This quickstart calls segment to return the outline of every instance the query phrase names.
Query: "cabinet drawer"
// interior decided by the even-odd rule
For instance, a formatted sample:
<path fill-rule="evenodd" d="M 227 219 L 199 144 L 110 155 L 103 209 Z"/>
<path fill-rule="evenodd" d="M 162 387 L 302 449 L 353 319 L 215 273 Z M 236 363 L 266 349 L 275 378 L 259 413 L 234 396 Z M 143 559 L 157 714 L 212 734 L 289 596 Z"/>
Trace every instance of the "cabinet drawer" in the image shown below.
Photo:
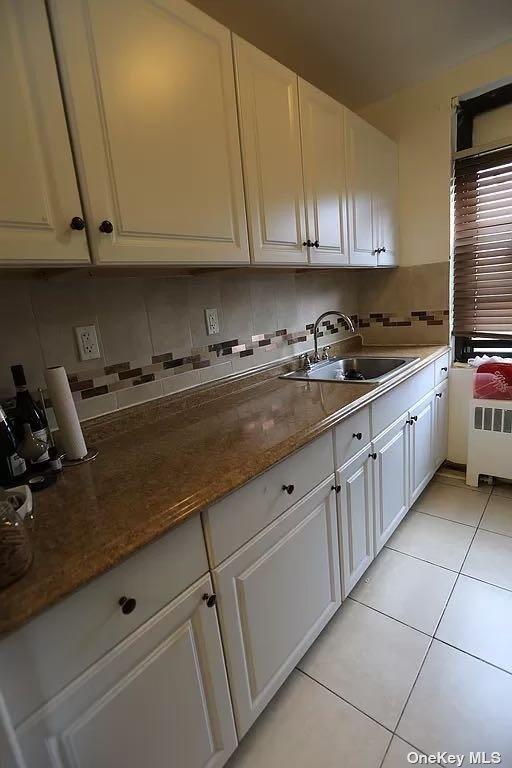
<path fill-rule="evenodd" d="M 333 475 L 217 568 L 213 573 L 239 739 L 243 736 L 340 605 L 341 597 L 335 494 L 332 488 L 335 479 Z"/>
<path fill-rule="evenodd" d="M 354 414 L 335 427 L 335 467 L 338 469 L 355 455 L 364 445 L 370 441 L 370 409 L 367 407 L 358 411 Z"/>
<path fill-rule="evenodd" d="M 449 352 L 444 354 L 444 355 L 434 362 L 435 372 L 435 383 L 436 385 L 440 383 L 445 380 L 448 376 L 449 366 Z"/>
<path fill-rule="evenodd" d="M 334 465 L 333 458 L 332 433 L 330 431 L 311 443 L 212 506 L 202 514 L 206 538 L 211 564 L 215 566 L 229 556 L 333 472 Z M 282 490 L 285 485 L 290 492 Z"/>
<path fill-rule="evenodd" d="M 371 405 L 372 437 L 376 437 L 402 414 L 406 410 L 419 400 L 435 386 L 435 379 L 434 362 L 427 367 L 415 374 L 387 393 L 383 395 Z"/>
<path fill-rule="evenodd" d="M 197 515 L 129 558 L 125 561 L 31 621 L 0 644 L 0 675 L 2 690 L 14 725 L 51 698 L 68 683 L 209 570 L 199 516 Z M 123 614 L 118 601 L 123 596 L 135 598 L 136 606 L 132 613 Z"/>

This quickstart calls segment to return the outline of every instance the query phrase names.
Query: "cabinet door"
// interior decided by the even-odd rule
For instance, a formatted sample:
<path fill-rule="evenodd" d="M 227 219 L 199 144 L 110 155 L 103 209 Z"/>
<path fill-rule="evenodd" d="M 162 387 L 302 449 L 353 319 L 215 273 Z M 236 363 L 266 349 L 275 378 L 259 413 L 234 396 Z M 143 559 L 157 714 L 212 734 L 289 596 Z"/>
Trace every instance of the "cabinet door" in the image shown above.
<path fill-rule="evenodd" d="M 95 259 L 102 263 L 241 263 L 249 261 L 246 228 L 230 31 L 182 0 L 50 0 L 66 95 L 88 211 L 88 228 Z M 98 230 L 103 220 L 113 224 L 112 232 Z"/>
<path fill-rule="evenodd" d="M 298 95 L 298 80 L 296 74 L 240 38 L 235 37 L 234 41 L 238 86 L 242 147 L 252 256 L 255 263 L 307 263 L 307 251 L 303 243 L 305 239 L 305 214 Z"/>
<path fill-rule="evenodd" d="M 440 466 L 446 458 L 447 454 L 448 438 L 448 380 L 436 388 L 434 404 L 434 471 Z"/>
<path fill-rule="evenodd" d="M 309 260 L 312 265 L 339 265 L 348 263 L 345 162 L 344 153 L 344 108 L 337 102 L 305 81 L 299 79 L 299 87 L 304 183 L 306 200 L 306 225 L 307 239 L 319 246 L 309 247 Z"/>
<path fill-rule="evenodd" d="M 213 590 L 208 576 L 200 580 L 95 664 L 16 730 L 27 768 L 122 768 L 160 768 L 164 765 L 191 768 L 220 768 L 235 748 L 236 738 L 215 608 L 209 608 L 201 597 Z"/>
<path fill-rule="evenodd" d="M 85 230 L 72 230 L 69 225 L 74 216 L 82 218 L 82 213 L 45 7 L 43 0 L 3 0 L 0 4 L 0 96 L 3 106 L 0 128 L 0 264 L 89 262 Z"/>
<path fill-rule="evenodd" d="M 347 596 L 374 558 L 374 538 L 373 534 L 374 522 L 372 465 L 374 460 L 369 456 L 371 445 L 367 446 L 337 472 L 337 483 L 342 487 L 338 497 L 338 506 L 342 570 L 342 598 Z"/>
<path fill-rule="evenodd" d="M 410 475 L 410 504 L 412 505 L 428 483 L 433 475 L 434 469 L 434 395 L 432 391 L 409 411 L 410 419 L 410 459 L 409 463 Z"/>
<path fill-rule="evenodd" d="M 345 118 L 345 130 L 348 206 L 349 258 L 350 264 L 356 266 L 377 266 L 377 259 L 374 226 L 374 193 L 377 181 L 375 165 L 377 131 L 355 114 L 346 109 Z"/>
<path fill-rule="evenodd" d="M 396 143 L 383 134 L 378 134 L 376 142 L 376 170 L 377 186 L 374 199 L 375 225 L 375 243 L 377 250 L 381 249 L 377 256 L 378 266 L 394 266 L 398 264 L 398 152 Z"/>
<path fill-rule="evenodd" d="M 264 530 L 214 571 L 214 581 L 218 597 L 222 631 L 239 737 L 243 736 L 339 606 L 341 602 L 336 516 L 332 476 Z"/>
<path fill-rule="evenodd" d="M 375 555 L 379 552 L 407 512 L 409 507 L 409 432 L 408 413 L 405 413 L 372 443 L 372 452 L 376 454 L 376 459 L 373 463 L 374 496 L 375 508 Z"/>

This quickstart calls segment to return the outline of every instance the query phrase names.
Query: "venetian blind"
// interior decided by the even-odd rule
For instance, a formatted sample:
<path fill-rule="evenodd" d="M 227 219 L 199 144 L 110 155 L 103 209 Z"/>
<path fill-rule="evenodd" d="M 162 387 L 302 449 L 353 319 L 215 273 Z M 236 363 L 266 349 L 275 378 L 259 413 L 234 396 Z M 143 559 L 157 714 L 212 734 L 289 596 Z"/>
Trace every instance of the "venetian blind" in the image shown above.
<path fill-rule="evenodd" d="M 454 177 L 454 334 L 461 336 L 481 336 L 506 337 L 512 333 L 512 146 L 483 154 L 455 160 Z"/>

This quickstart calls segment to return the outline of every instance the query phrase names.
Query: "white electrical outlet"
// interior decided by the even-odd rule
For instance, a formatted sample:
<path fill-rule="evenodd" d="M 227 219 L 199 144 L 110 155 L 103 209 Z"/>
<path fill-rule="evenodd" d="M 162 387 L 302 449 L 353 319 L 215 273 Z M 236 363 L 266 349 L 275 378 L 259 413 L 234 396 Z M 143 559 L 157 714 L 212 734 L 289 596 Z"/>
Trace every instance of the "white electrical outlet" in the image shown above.
<path fill-rule="evenodd" d="M 207 334 L 210 335 L 216 334 L 220 332 L 220 326 L 218 318 L 218 312 L 216 308 L 209 309 L 205 309 L 205 320 L 206 324 Z"/>
<path fill-rule="evenodd" d="M 80 360 L 82 361 L 96 359 L 100 358 L 100 353 L 96 329 L 94 325 L 88 325 L 90 326 L 75 327 L 75 332 Z"/>

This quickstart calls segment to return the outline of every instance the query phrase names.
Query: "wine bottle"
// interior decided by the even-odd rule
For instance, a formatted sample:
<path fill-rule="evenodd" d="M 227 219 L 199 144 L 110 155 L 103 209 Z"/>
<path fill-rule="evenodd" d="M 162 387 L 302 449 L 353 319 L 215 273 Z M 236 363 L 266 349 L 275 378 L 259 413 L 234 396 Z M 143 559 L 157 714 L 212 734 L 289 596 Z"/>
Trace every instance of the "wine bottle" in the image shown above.
<path fill-rule="evenodd" d="M 40 408 L 34 401 L 27 387 L 24 370 L 22 364 L 11 366 L 11 370 L 14 384 L 16 388 L 16 398 L 15 417 L 16 431 L 19 438 L 22 437 L 25 431 L 24 425 L 28 423 L 34 436 L 49 445 L 49 435 L 47 430 L 44 416 Z M 47 450 L 33 463 L 41 463 L 49 460 L 49 455 Z"/>
<path fill-rule="evenodd" d="M 26 471 L 26 464 L 23 458 L 18 455 L 16 445 L 14 434 L 8 421 L 5 412 L 0 405 L 0 484 L 8 487 L 16 483 Z"/>

